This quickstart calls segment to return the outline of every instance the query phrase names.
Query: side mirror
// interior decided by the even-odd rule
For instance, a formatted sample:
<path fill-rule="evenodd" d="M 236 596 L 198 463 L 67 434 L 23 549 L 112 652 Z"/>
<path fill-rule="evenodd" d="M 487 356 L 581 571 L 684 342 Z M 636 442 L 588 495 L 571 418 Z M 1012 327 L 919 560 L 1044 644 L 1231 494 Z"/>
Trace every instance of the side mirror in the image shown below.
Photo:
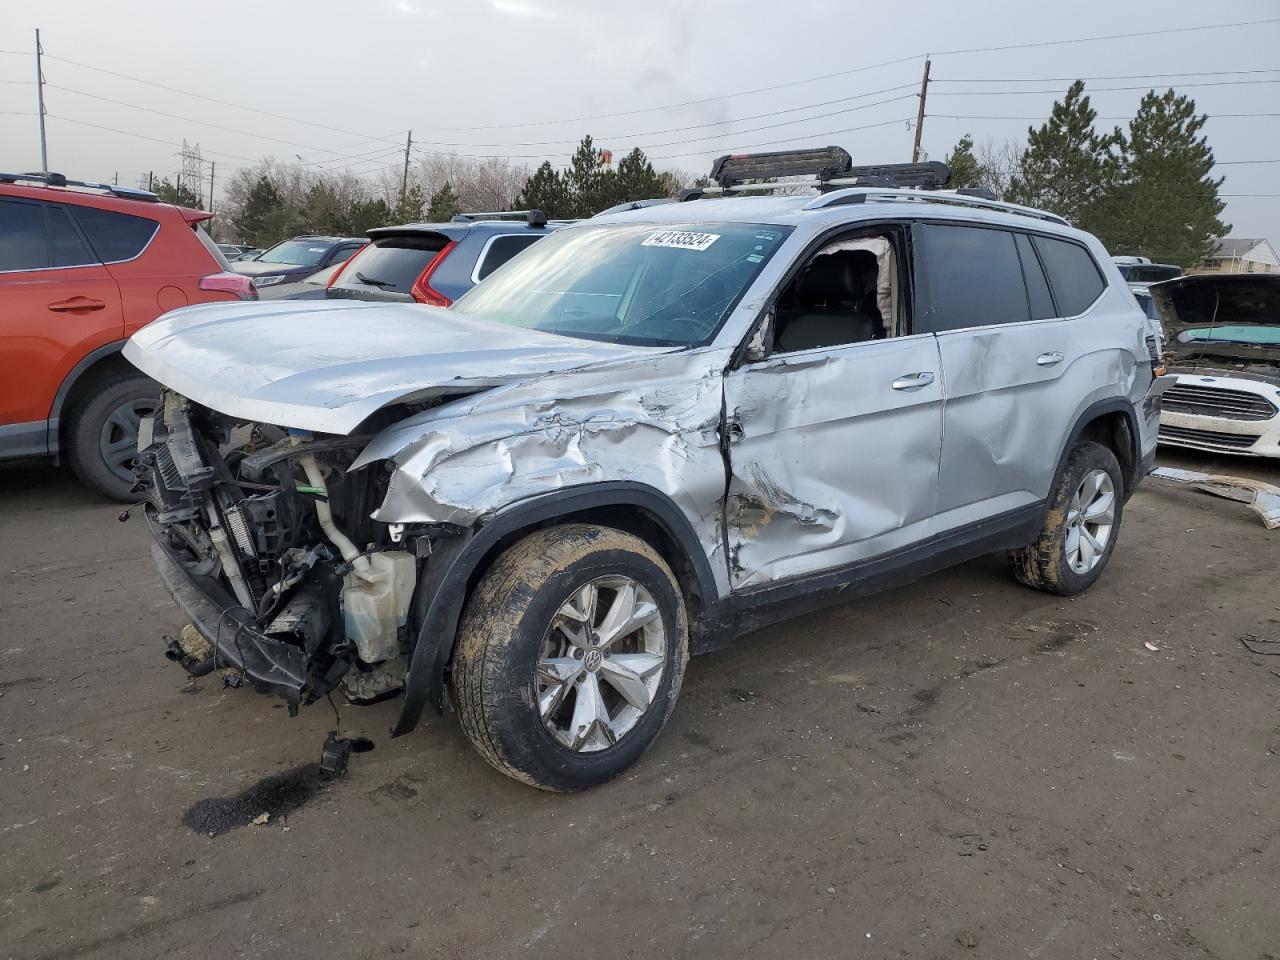
<path fill-rule="evenodd" d="M 762 361 L 768 358 L 773 349 L 774 310 L 771 306 L 765 312 L 760 322 L 752 333 L 743 351 L 742 362 L 751 363 Z"/>

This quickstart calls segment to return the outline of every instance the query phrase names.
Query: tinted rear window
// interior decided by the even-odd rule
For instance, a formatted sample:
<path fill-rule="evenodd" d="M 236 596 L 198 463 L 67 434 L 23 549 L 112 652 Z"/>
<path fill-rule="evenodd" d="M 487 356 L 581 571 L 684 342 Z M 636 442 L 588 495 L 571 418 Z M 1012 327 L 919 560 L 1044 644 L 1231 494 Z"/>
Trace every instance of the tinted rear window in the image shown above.
<path fill-rule="evenodd" d="M 541 238 L 544 234 L 522 235 L 516 234 L 496 237 L 490 243 L 482 260 L 478 265 L 475 274 L 475 280 L 481 281 L 520 252 Z"/>
<path fill-rule="evenodd" d="M 430 234 L 421 236 L 389 237 L 374 240 L 346 264 L 333 286 L 365 290 L 380 290 L 387 293 L 409 294 L 414 282 L 449 240 L 442 235 Z"/>
<path fill-rule="evenodd" d="M 39 204 L 0 199 L 0 271 L 15 271 L 44 268 L 49 266 L 43 208 Z"/>
<path fill-rule="evenodd" d="M 1031 318 L 1036 320 L 1052 318 L 1056 315 L 1049 287 L 1041 265 L 1028 236 L 1024 234 L 1016 234 L 1016 243 L 1023 268 L 1031 312 Z"/>
<path fill-rule="evenodd" d="M 927 329 L 936 332 L 1029 320 L 1027 292 L 1013 234 L 1005 230 L 963 226 L 927 224 L 922 227 L 925 240 L 924 252 L 931 300 L 924 319 Z"/>
<path fill-rule="evenodd" d="M 1073 242 L 1036 235 L 1034 242 L 1047 272 L 1057 305 L 1059 316 L 1069 317 L 1083 313 L 1104 291 L 1104 281 L 1092 257 L 1085 248 Z"/>
<path fill-rule="evenodd" d="M 72 214 L 88 238 L 98 258 L 106 263 L 131 260 L 141 254 L 158 229 L 158 223 L 151 219 L 88 207 L 73 207 Z"/>
<path fill-rule="evenodd" d="M 96 263 L 96 259 L 87 249 L 81 237 L 72 224 L 66 211 L 59 207 L 49 206 L 47 210 L 48 218 L 51 264 L 55 267 L 66 267 L 87 265 Z"/>

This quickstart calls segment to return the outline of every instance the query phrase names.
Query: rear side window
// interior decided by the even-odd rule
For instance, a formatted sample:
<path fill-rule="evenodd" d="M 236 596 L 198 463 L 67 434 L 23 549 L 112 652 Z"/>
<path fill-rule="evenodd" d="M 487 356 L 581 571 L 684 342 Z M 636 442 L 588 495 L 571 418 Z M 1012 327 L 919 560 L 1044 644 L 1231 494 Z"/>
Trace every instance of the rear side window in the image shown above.
<path fill-rule="evenodd" d="M 37 204 L 12 200 L 0 199 L 0 271 L 17 271 L 47 268 L 49 265 L 43 207 Z"/>
<path fill-rule="evenodd" d="M 448 242 L 448 238 L 440 234 L 424 234 L 417 236 L 389 237 L 375 239 L 350 259 L 340 272 L 333 285 L 353 289 L 371 290 L 409 295 L 415 281 Z"/>
<path fill-rule="evenodd" d="M 490 241 L 482 258 L 476 268 L 472 279 L 478 282 L 484 280 L 488 275 L 511 259 L 517 254 L 546 234 L 525 235 L 515 234 L 496 237 Z"/>
<path fill-rule="evenodd" d="M 130 260 L 140 255 L 160 227 L 156 221 L 146 218 L 88 207 L 75 207 L 73 215 L 88 238 L 95 252 L 103 262 L 118 262 Z"/>
<path fill-rule="evenodd" d="M 1013 234 L 1005 230 L 955 225 L 925 224 L 921 227 L 924 240 L 924 264 L 929 290 L 929 300 L 923 321 L 927 330 L 938 332 L 1029 320 L 1028 298 Z"/>
<path fill-rule="evenodd" d="M 1102 275 L 1092 257 L 1083 246 L 1069 241 L 1036 235 L 1034 242 L 1046 269 L 1057 305 L 1059 316 L 1067 317 L 1081 314 L 1098 299 L 1105 287 Z"/>
<path fill-rule="evenodd" d="M 95 264 L 97 259 L 89 252 L 79 234 L 75 229 L 66 211 L 59 207 L 47 206 L 51 267 L 68 267 Z"/>
<path fill-rule="evenodd" d="M 1023 270 L 1031 313 L 1031 318 L 1035 320 L 1048 319 L 1056 316 L 1049 286 L 1029 236 L 1025 234 L 1015 234 L 1016 243 Z"/>

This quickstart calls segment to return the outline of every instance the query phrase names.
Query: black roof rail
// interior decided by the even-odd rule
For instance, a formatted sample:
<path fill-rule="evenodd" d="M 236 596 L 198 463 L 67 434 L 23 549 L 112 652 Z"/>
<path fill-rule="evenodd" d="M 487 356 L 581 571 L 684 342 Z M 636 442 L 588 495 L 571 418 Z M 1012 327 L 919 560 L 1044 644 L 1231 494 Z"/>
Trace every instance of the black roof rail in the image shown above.
<path fill-rule="evenodd" d="M 48 173 L 24 173 L 20 174 L 0 173 L 0 183 L 30 183 L 55 188 L 65 188 L 69 187 L 99 190 L 123 199 L 130 199 L 151 202 L 159 202 L 159 196 L 153 192 L 106 183 L 72 180 L 61 174 L 50 172 Z"/>
<path fill-rule="evenodd" d="M 955 190 L 957 195 L 977 198 L 992 201 L 998 201 L 999 199 L 991 189 L 986 187 L 962 187 Z"/>

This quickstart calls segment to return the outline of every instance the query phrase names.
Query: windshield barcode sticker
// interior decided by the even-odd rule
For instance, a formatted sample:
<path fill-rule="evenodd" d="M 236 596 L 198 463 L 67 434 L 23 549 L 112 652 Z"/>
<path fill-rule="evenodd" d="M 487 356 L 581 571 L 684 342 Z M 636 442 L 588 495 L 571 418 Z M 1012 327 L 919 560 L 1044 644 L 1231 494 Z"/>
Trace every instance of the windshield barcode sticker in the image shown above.
<path fill-rule="evenodd" d="M 660 231 L 652 234 L 642 242 L 641 246 L 662 247 L 669 247 L 699 251 L 706 251 L 720 236 L 716 234 L 684 231 Z"/>

